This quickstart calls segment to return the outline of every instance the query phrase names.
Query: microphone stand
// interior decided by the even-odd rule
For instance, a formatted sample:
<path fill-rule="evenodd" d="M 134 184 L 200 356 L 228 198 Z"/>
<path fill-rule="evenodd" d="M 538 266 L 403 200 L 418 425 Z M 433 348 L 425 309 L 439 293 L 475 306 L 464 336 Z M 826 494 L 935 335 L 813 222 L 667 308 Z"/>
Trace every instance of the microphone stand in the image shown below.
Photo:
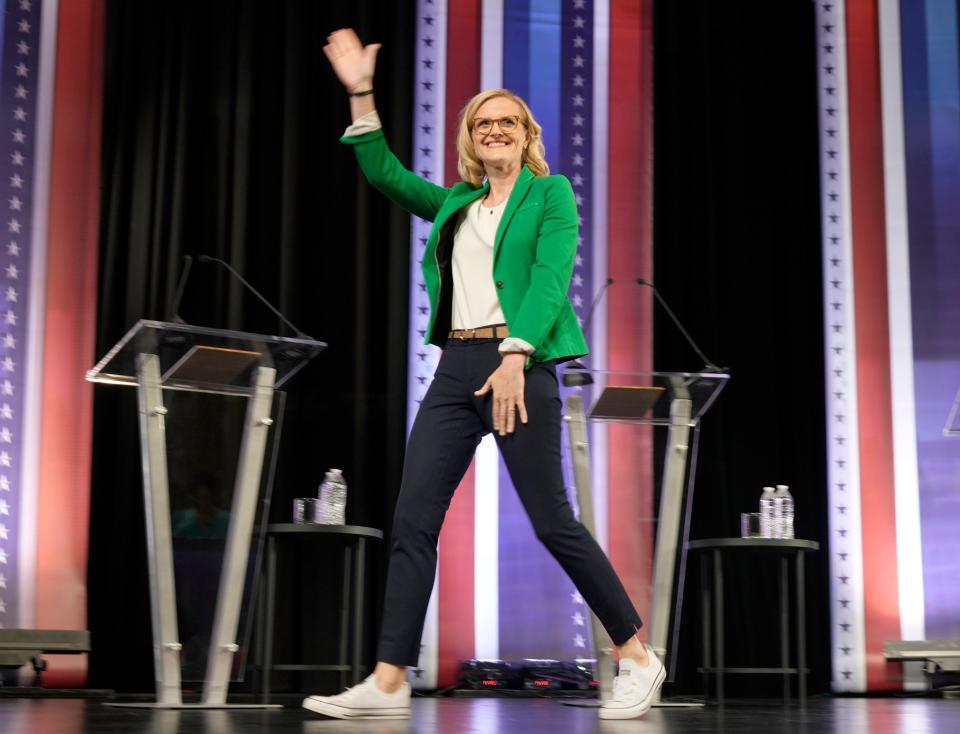
<path fill-rule="evenodd" d="M 638 285 L 649 287 L 653 292 L 654 296 L 663 308 L 682 335 L 687 343 L 704 362 L 704 366 L 701 371 L 717 373 L 725 373 L 729 371 L 728 368 L 718 366 L 704 354 L 656 288 L 652 282 L 641 277 L 637 277 L 635 281 Z"/>
<path fill-rule="evenodd" d="M 586 372 L 586 367 L 579 359 L 570 361 L 562 377 L 562 382 L 565 387 L 580 387 L 594 383 L 592 376 Z M 592 318 L 595 310 L 601 299 L 608 289 L 614 282 L 614 278 L 608 277 L 603 285 L 593 300 L 587 314 L 585 322 L 584 335 L 585 341 L 592 326 Z M 584 370 L 584 372 L 574 373 L 570 373 L 569 370 Z"/>
<path fill-rule="evenodd" d="M 287 326 L 294 332 L 297 338 L 313 340 L 313 338 L 298 328 L 275 307 L 234 268 L 227 262 L 219 258 L 207 255 L 200 255 L 197 260 L 203 263 L 212 262 L 217 264 L 225 269 L 250 292 L 254 295 L 273 313 Z"/>

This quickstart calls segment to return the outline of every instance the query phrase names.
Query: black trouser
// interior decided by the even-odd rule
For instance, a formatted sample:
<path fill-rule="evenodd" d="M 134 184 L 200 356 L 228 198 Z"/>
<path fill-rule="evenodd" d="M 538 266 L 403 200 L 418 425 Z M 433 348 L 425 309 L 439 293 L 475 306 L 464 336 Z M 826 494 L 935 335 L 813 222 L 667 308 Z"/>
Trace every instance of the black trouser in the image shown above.
<path fill-rule="evenodd" d="M 492 431 L 492 399 L 489 393 L 480 399 L 473 395 L 500 363 L 499 340 L 449 341 L 415 420 L 407 446 L 401 487 L 394 518 L 391 553 L 378 660 L 409 667 L 417 665 L 422 630 L 436 570 L 438 535 L 451 498 L 466 471 L 482 436 Z M 562 566 L 617 645 L 625 643 L 643 623 L 611 565 L 596 541 L 575 517 L 566 495 L 561 465 L 561 406 L 555 367 L 552 363 L 538 364 L 526 371 L 524 399 L 529 421 L 525 426 L 518 421 L 514 434 L 495 437 L 515 488 L 539 539 Z"/>

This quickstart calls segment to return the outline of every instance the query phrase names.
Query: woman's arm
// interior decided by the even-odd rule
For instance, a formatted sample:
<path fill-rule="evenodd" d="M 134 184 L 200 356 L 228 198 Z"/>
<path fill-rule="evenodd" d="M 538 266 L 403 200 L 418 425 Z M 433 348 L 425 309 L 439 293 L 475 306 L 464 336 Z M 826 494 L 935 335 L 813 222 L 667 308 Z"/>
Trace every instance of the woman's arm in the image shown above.
<path fill-rule="evenodd" d="M 447 190 L 417 175 L 403 166 L 387 146 L 380 129 L 361 134 L 344 136 L 341 140 L 353 147 L 362 170 L 371 184 L 398 204 L 419 217 L 432 222 L 447 196 Z M 373 92 L 373 81 L 377 54 L 381 44 L 363 46 L 353 29 L 341 29 L 331 33 L 324 51 L 334 71 L 350 96 L 351 115 L 354 122 L 376 110 Z"/>

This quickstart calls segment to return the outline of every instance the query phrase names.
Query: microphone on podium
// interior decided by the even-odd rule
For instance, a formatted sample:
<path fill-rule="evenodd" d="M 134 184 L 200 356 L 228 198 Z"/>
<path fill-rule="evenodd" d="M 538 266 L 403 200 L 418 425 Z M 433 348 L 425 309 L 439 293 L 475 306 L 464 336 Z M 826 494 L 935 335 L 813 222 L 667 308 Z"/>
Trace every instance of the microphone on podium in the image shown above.
<path fill-rule="evenodd" d="M 701 350 L 656 288 L 652 282 L 641 277 L 637 277 L 635 281 L 638 285 L 648 287 L 652 290 L 655 297 L 660 304 L 681 333 L 688 344 L 705 363 L 701 371 L 724 373 L 729 372 L 728 368 L 720 367 L 713 363 Z"/>
<path fill-rule="evenodd" d="M 614 283 L 614 279 L 610 277 L 607 277 L 603 285 L 594 298 L 588 311 L 585 321 L 584 335 L 585 340 L 592 327 L 592 317 L 597 306 L 609 287 Z"/>
<path fill-rule="evenodd" d="M 186 323 L 179 314 L 179 308 L 185 288 L 191 269 L 193 263 L 193 259 L 189 254 L 185 254 L 183 258 L 184 265 L 177 285 L 169 314 L 168 321 L 175 323 L 182 324 Z"/>
<path fill-rule="evenodd" d="M 286 325 L 294 332 L 296 337 L 300 338 L 313 340 L 313 338 L 298 328 L 275 307 L 255 288 L 240 275 L 240 273 L 227 262 L 219 258 L 203 254 L 198 256 L 198 261 L 202 263 L 214 262 L 225 269 L 250 292 L 254 295 L 272 312 Z"/>
<path fill-rule="evenodd" d="M 583 363 L 578 360 L 573 360 L 567 366 L 562 377 L 562 382 L 565 387 L 578 387 L 588 385 L 593 383 L 593 379 L 591 375 L 585 371 L 586 367 Z M 584 323 L 584 338 L 586 339 L 592 326 L 592 318 L 595 310 L 601 299 L 608 289 L 614 282 L 614 278 L 608 277 L 605 282 L 594 298 L 588 311 Z M 583 372 L 574 372 L 572 373 L 568 370 L 580 370 Z"/>

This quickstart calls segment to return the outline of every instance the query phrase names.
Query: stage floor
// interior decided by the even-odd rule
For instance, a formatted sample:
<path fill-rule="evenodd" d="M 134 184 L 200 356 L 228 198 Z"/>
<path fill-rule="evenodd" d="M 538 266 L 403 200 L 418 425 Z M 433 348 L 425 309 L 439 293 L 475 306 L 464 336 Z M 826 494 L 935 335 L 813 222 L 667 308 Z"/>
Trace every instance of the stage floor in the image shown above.
<path fill-rule="evenodd" d="M 806 710 L 773 702 L 729 702 L 724 709 L 655 709 L 642 719 L 627 721 L 599 721 L 595 710 L 565 706 L 553 699 L 486 699 L 418 698 L 414 700 L 412 720 L 395 722 L 348 722 L 323 719 L 296 708 L 267 711 L 155 711 L 111 708 L 98 703 L 73 699 L 0 699 L 0 733 L 7 734 L 272 734 L 323 732 L 353 732 L 367 734 L 494 734 L 584 734 L 728 732 L 767 734 L 795 733 L 826 734 L 922 734 L 935 732 L 943 734 L 960 731 L 960 701 L 929 698 L 840 698 L 820 697 L 809 700 Z"/>

